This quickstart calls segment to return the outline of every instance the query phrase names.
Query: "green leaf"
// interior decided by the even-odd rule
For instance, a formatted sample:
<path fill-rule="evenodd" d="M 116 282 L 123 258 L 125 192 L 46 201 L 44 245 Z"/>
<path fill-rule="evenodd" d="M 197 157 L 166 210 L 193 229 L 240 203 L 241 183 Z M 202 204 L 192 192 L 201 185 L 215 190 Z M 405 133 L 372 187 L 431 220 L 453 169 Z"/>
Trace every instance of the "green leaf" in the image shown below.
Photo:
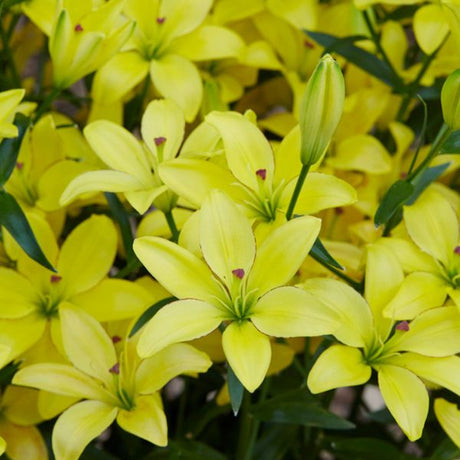
<path fill-rule="evenodd" d="M 387 223 L 399 208 L 410 198 L 414 191 L 414 186 L 409 182 L 405 180 L 397 180 L 388 190 L 385 194 L 378 208 L 374 217 L 374 221 L 377 226 Z"/>
<path fill-rule="evenodd" d="M 304 395 L 298 392 L 290 392 L 289 394 L 276 397 L 262 403 L 252 406 L 251 412 L 256 419 L 274 423 L 292 424 L 338 430 L 345 430 L 355 428 L 354 424 L 332 413 L 321 407 L 318 401 L 307 395 L 306 390 L 303 390 Z"/>
<path fill-rule="evenodd" d="M 169 445 L 171 450 L 171 453 L 175 454 L 178 458 L 192 460 L 202 459 L 203 460 L 225 460 L 226 458 L 224 455 L 212 448 L 203 443 L 196 441 L 186 440 L 188 441 L 170 441 Z"/>
<path fill-rule="evenodd" d="M 433 182 L 439 178 L 450 165 L 450 163 L 443 163 L 443 164 L 432 167 L 427 168 L 420 174 L 411 180 L 414 187 L 414 190 L 411 196 L 407 201 L 406 204 L 409 205 L 413 204 L 416 200 L 427 187 Z"/>
<path fill-rule="evenodd" d="M 439 154 L 456 154 L 460 153 L 460 130 L 459 130 L 452 132 L 445 142 L 442 145 L 440 149 Z"/>
<path fill-rule="evenodd" d="M 227 382 L 232 409 L 235 416 L 237 415 L 241 406 L 243 398 L 244 392 L 244 388 L 239 380 L 230 366 L 228 366 Z"/>
<path fill-rule="evenodd" d="M 317 261 L 323 264 L 323 265 L 327 265 L 335 267 L 341 270 L 344 270 L 344 267 L 335 260 L 330 254 L 327 250 L 322 243 L 318 237 L 314 243 L 309 255 L 313 257 Z"/>
<path fill-rule="evenodd" d="M 396 87 L 400 84 L 397 78 L 393 73 L 391 69 L 386 63 L 367 51 L 354 45 L 354 42 L 369 38 L 364 36 L 354 36 L 341 38 L 325 33 L 306 31 L 309 36 L 318 43 L 326 48 L 324 53 L 328 53 L 335 52 L 366 72 L 382 81 L 392 87 Z"/>
<path fill-rule="evenodd" d="M 339 459 L 360 460 L 386 460 L 390 459 L 395 460 L 405 460 L 414 459 L 417 458 L 400 452 L 399 448 L 392 444 L 379 439 L 367 438 L 330 439 L 328 438 L 332 451 Z"/>
<path fill-rule="evenodd" d="M 282 425 L 277 425 L 269 426 L 255 444 L 253 459 L 274 460 L 284 459 L 286 453 L 294 444 L 298 436 L 299 426 L 284 424 Z"/>
<path fill-rule="evenodd" d="M 129 220 L 128 215 L 123 205 L 115 193 L 105 192 L 104 194 L 109 205 L 112 214 L 118 223 L 121 233 L 123 244 L 125 249 L 126 257 L 128 264 L 136 257 L 133 250 L 133 234 Z"/>
<path fill-rule="evenodd" d="M 26 253 L 30 257 L 38 263 L 52 271 L 56 271 L 42 251 L 27 220 L 25 215 L 13 196 L 3 190 L 0 190 L 0 225 L 5 227 L 6 229 Z"/>
<path fill-rule="evenodd" d="M 18 136 L 14 138 L 4 138 L 0 144 L 0 186 L 4 185 L 10 176 L 15 167 L 22 141 L 26 131 L 30 123 L 30 119 L 21 113 L 16 113 L 14 120 L 14 124 L 18 127 Z"/>
<path fill-rule="evenodd" d="M 437 447 L 430 458 L 430 460 L 458 460 L 460 457 L 460 450 L 447 436 Z"/>
<path fill-rule="evenodd" d="M 168 297 L 157 302 L 151 306 L 145 311 L 142 314 L 136 322 L 130 332 L 129 337 L 131 337 L 143 327 L 161 308 L 170 303 L 178 299 L 174 297 Z"/>

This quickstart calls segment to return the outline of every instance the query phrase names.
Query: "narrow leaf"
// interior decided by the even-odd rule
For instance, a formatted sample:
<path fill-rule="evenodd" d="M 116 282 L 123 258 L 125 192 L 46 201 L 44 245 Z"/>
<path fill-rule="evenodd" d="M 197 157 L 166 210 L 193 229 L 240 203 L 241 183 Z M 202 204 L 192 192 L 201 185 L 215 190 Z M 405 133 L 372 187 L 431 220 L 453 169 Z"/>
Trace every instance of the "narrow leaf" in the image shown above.
<path fill-rule="evenodd" d="M 0 194 L 0 225 L 4 226 L 29 257 L 30 257 L 38 263 L 52 271 L 56 271 L 46 257 L 41 249 L 25 216 L 22 210 L 17 203 L 14 197 L 1 189 Z"/>
<path fill-rule="evenodd" d="M 384 196 L 378 208 L 374 217 L 374 221 L 377 226 L 387 223 L 395 213 L 412 195 L 414 191 L 414 187 L 411 183 L 404 180 L 398 180 L 390 187 Z"/>
<path fill-rule="evenodd" d="M 244 391 L 244 387 L 234 373 L 230 366 L 228 366 L 228 370 L 227 381 L 230 398 L 232 409 L 235 416 L 237 415 L 241 406 L 243 398 Z"/>
<path fill-rule="evenodd" d="M 432 167 L 426 169 L 419 175 L 412 180 L 412 183 L 414 187 L 413 193 L 407 201 L 406 204 L 409 205 L 413 204 L 416 200 L 429 185 L 440 177 L 444 172 L 450 165 L 450 163 L 443 163 L 443 164 Z"/>
<path fill-rule="evenodd" d="M 143 327 L 161 308 L 170 303 L 178 299 L 174 297 L 168 297 L 157 302 L 151 306 L 144 312 L 142 314 L 136 322 L 133 327 L 129 335 L 130 338 Z"/>
<path fill-rule="evenodd" d="M 324 246 L 319 238 L 317 238 L 314 243 L 309 255 L 313 257 L 316 260 L 324 265 L 327 265 L 335 267 L 341 270 L 344 270 L 344 267 L 336 261 Z"/>
<path fill-rule="evenodd" d="M 459 130 L 452 132 L 445 142 L 442 145 L 440 149 L 439 154 L 456 154 L 460 153 L 460 130 Z"/>
<path fill-rule="evenodd" d="M 116 220 L 120 228 L 123 243 L 124 249 L 125 247 L 126 259 L 128 264 L 136 257 L 133 250 L 133 235 L 128 215 L 123 205 L 115 193 L 105 192 L 104 194 L 109 205 L 111 212 L 113 216 Z"/>
<path fill-rule="evenodd" d="M 4 185 L 10 176 L 15 167 L 21 144 L 26 131 L 30 123 L 30 119 L 21 113 L 17 113 L 14 119 L 14 123 L 18 129 L 18 136 L 14 138 L 4 138 L 0 144 L 0 186 Z"/>
<path fill-rule="evenodd" d="M 343 38 L 339 38 L 330 34 L 308 31 L 306 33 L 315 41 L 326 48 L 325 53 L 336 52 L 358 67 L 392 87 L 397 87 L 399 83 L 396 77 L 393 73 L 388 65 L 374 55 L 354 45 L 355 41 L 365 38 L 361 36 L 355 36 Z"/>

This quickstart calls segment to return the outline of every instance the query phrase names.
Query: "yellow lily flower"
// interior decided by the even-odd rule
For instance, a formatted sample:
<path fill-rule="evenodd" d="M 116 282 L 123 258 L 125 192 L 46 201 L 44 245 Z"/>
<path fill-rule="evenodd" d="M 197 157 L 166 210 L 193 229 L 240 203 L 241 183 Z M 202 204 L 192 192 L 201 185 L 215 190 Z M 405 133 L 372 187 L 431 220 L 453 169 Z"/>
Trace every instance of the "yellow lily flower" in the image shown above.
<path fill-rule="evenodd" d="M 426 308 L 442 305 L 448 294 L 458 307 L 460 304 L 460 272 L 459 225 L 457 216 L 447 199 L 435 190 L 429 188 L 417 200 L 413 205 L 404 207 L 404 220 L 408 234 L 412 242 L 399 238 L 382 239 L 381 243 L 389 248 L 399 260 L 404 269 L 409 275 L 404 283 L 404 295 L 408 298 L 416 295 L 427 296 L 431 299 L 430 304 Z M 387 306 L 384 313 L 388 316 L 399 319 L 403 316 L 407 319 L 425 310 L 421 305 L 413 305 L 409 308 L 400 302 L 393 302 Z"/>
<path fill-rule="evenodd" d="M 61 321 L 63 345 L 66 354 L 73 365 L 49 363 L 34 364 L 18 371 L 13 380 L 14 384 L 40 389 L 83 400 L 71 406 L 59 418 L 54 427 L 52 438 L 53 451 L 57 460 L 77 460 L 88 443 L 96 437 L 116 420 L 122 429 L 157 445 L 163 446 L 167 445 L 167 422 L 163 409 L 159 390 L 170 380 L 180 374 L 187 373 L 205 372 L 212 363 L 205 354 L 196 350 L 191 345 L 181 344 L 171 345 L 150 358 L 142 361 L 135 354 L 136 337 L 125 339 L 120 354 L 116 350 L 114 338 L 110 337 L 98 321 L 80 309 L 66 305 L 61 312 Z M 117 342 L 123 339 L 117 337 Z"/>
<path fill-rule="evenodd" d="M 11 123 L 14 111 L 20 103 L 25 93 L 25 89 L 15 89 L 11 90 L 0 92 L 0 141 L 4 138 L 8 138 L 17 137 L 18 133 L 17 127 L 12 123 Z"/>
<path fill-rule="evenodd" d="M 48 460 L 48 453 L 45 442 L 40 432 L 34 425 L 43 421 L 37 410 L 37 401 L 38 391 L 30 389 L 8 386 L 4 391 L 1 397 L 0 404 L 0 411 L 1 415 L 0 426 L 0 453 L 5 452 L 12 460 L 30 460 L 31 458 L 39 460 Z"/>
<path fill-rule="evenodd" d="M 57 273 L 53 273 L 34 262 L 14 243 L 10 241 L 9 251 L 14 254 L 17 261 L 17 271 L 10 268 L 0 267 L 0 298 L 3 306 L 0 315 L 0 342 L 12 348 L 7 359 L 12 360 L 27 350 L 41 338 L 49 326 L 54 344 L 61 350 L 60 321 L 59 311 L 64 302 L 79 306 L 87 311 L 99 320 L 104 321 L 134 317 L 140 313 L 151 304 L 151 296 L 149 292 L 134 283 L 124 280 L 106 278 L 116 253 L 117 237 L 115 226 L 108 217 L 94 215 L 75 228 L 69 235 L 59 250 L 55 237 L 49 225 L 44 220 L 32 215 L 31 224 L 38 241 L 48 258 L 57 269 Z"/>
<path fill-rule="evenodd" d="M 192 253 L 173 243 L 157 237 L 142 237 L 135 240 L 134 249 L 137 256 L 155 278 L 169 291 L 180 300 L 163 307 L 146 325 L 139 341 L 138 352 L 141 357 L 148 357 L 172 343 L 188 341 L 208 334 L 224 322 L 226 327 L 222 337 L 222 344 L 227 361 L 243 385 L 252 393 L 262 382 L 269 367 L 271 352 L 269 336 L 282 337 L 321 335 L 335 328 L 335 321 L 325 320 L 321 305 L 308 294 L 300 289 L 285 285 L 293 276 L 308 253 L 319 232 L 320 221 L 314 217 L 306 216 L 295 219 L 274 230 L 257 249 L 250 222 L 230 199 L 223 192 L 215 190 L 209 194 L 200 211 L 200 244 L 205 263 Z"/>
<path fill-rule="evenodd" d="M 395 256 L 387 249 L 376 244 L 368 247 L 366 274 L 365 299 L 344 283 L 330 279 L 312 279 L 304 283 L 303 287 L 327 306 L 334 317 L 338 316 L 341 326 L 332 334 L 342 343 L 333 345 L 320 355 L 309 375 L 307 383 L 313 394 L 340 387 L 366 384 L 373 369 L 377 372 L 379 387 L 386 405 L 398 424 L 411 441 L 418 439 L 421 435 L 428 412 L 429 397 L 423 381 L 442 386 L 460 395 L 460 358 L 454 355 L 460 351 L 460 316 L 456 307 L 435 308 L 417 315 L 412 321 L 396 321 L 383 315 L 384 309 L 398 294 L 403 278 L 403 272 Z M 430 299 L 416 299 L 421 303 L 429 304 Z"/>
<path fill-rule="evenodd" d="M 24 3 L 23 10 L 49 37 L 49 50 L 53 64 L 53 83 L 55 88 L 60 89 L 67 88 L 86 75 L 93 72 L 109 60 L 123 45 L 133 32 L 134 22 L 123 20 L 121 13 L 126 0 L 113 0 L 103 3 L 97 1 L 81 2 L 77 0 L 32 0 Z"/>
<path fill-rule="evenodd" d="M 139 0 L 130 0 L 125 7 L 125 14 L 137 24 L 132 38 L 123 52 L 118 54 L 101 69 L 96 75 L 93 88 L 93 96 L 106 105 L 121 99 L 150 73 L 151 81 L 160 95 L 173 100 L 183 111 L 187 122 L 193 121 L 201 104 L 203 90 L 200 74 L 193 61 L 206 61 L 231 57 L 238 57 L 244 46 L 243 41 L 233 32 L 223 27 L 202 24 L 211 8 L 212 0 L 158 0 L 152 3 Z"/>
<path fill-rule="evenodd" d="M 181 109 L 171 100 L 156 100 L 149 104 L 142 118 L 141 131 L 145 146 L 141 145 L 137 139 L 128 131 L 115 123 L 105 120 L 98 120 L 86 126 L 84 134 L 89 143 L 101 160 L 112 169 L 87 172 L 73 179 L 64 191 L 60 199 L 62 205 L 68 204 L 78 196 L 90 192 L 100 191 L 113 192 L 122 192 L 128 201 L 140 214 L 144 214 L 153 203 L 164 212 L 169 212 L 173 207 L 177 198 L 160 179 L 157 172 L 160 164 L 175 157 L 181 145 L 184 134 L 184 119 Z"/>
<path fill-rule="evenodd" d="M 214 189 L 221 189 L 231 196 L 236 202 L 244 208 L 248 217 L 258 222 L 275 222 L 280 212 L 285 213 L 301 167 L 300 156 L 300 137 L 298 128 L 285 138 L 274 155 L 270 144 L 259 129 L 246 117 L 235 112 L 213 112 L 206 117 L 206 122 L 217 130 L 223 142 L 228 169 L 212 162 L 191 158 L 177 159 L 161 164 L 159 170 L 160 176 L 169 187 L 196 207 L 200 207 L 207 194 Z M 354 202 L 356 197 L 354 189 L 344 181 L 332 176 L 313 171 L 308 177 L 299 197 L 296 212 L 303 214 L 315 213 L 326 208 L 337 206 L 345 206 Z"/>

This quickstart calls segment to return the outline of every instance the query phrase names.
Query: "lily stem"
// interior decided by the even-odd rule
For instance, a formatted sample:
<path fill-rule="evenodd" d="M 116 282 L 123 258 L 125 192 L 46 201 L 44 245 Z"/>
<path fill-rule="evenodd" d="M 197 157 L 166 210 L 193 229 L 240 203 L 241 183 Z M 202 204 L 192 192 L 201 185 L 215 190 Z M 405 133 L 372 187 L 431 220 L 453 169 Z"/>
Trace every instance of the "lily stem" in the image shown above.
<path fill-rule="evenodd" d="M 179 231 L 177 228 L 174 218 L 172 214 L 172 210 L 164 213 L 167 223 L 170 229 L 172 235 L 171 240 L 176 243 L 178 242 L 179 235 Z"/>
<path fill-rule="evenodd" d="M 297 180 L 295 188 L 289 204 L 288 209 L 286 215 L 286 219 L 289 220 L 291 219 L 294 211 L 295 206 L 301 191 L 303 185 L 309 171 L 310 165 L 303 165 Z"/>

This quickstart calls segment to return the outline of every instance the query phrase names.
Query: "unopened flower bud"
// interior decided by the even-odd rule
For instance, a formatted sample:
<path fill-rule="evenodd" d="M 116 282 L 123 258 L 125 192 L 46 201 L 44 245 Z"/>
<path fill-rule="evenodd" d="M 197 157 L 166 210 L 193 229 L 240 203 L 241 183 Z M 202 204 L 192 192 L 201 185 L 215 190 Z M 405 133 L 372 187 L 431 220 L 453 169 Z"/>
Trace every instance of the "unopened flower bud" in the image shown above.
<path fill-rule="evenodd" d="M 345 86 L 343 76 L 340 68 L 336 61 L 327 53 L 320 60 L 309 80 L 301 104 L 300 116 L 301 144 L 301 162 L 305 165 L 311 165 L 317 162 L 325 152 L 337 127 L 342 114 L 345 95 Z"/>
<path fill-rule="evenodd" d="M 446 124 L 453 130 L 460 130 L 460 69 L 458 69 L 449 75 L 442 88 L 441 95 L 441 102 L 443 117 Z"/>

